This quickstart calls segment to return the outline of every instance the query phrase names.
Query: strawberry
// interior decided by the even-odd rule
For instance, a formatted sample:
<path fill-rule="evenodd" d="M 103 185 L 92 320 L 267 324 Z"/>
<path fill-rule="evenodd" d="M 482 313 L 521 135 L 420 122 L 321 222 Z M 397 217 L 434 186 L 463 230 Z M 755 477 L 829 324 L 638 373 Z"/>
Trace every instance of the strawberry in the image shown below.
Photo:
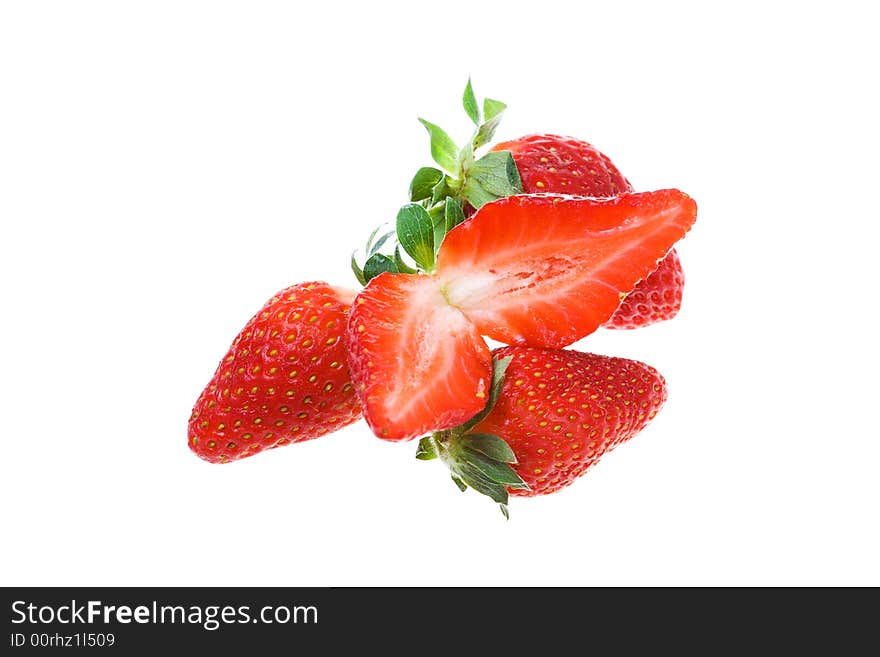
<path fill-rule="evenodd" d="M 490 359 L 481 334 L 509 344 L 557 348 L 566 346 L 592 332 L 612 315 L 620 301 L 690 227 L 696 219 L 696 204 L 686 195 L 674 189 L 605 199 L 544 195 L 510 196 L 484 205 L 475 215 L 448 232 L 437 254 L 435 275 L 382 273 L 373 279 L 357 298 L 348 324 L 347 341 L 351 369 L 367 422 L 379 438 L 403 440 L 457 425 L 483 407 L 490 377 Z M 397 228 L 414 252 L 422 255 L 426 266 L 433 266 L 429 217 L 415 212 Z"/>
<path fill-rule="evenodd" d="M 500 503 L 504 512 L 508 495 L 531 496 L 553 493 L 569 485 L 597 462 L 602 455 L 641 431 L 655 416 L 667 398 L 665 379 L 652 367 L 637 361 L 566 350 L 507 347 L 493 351 L 496 368 L 491 395 L 485 410 L 472 420 L 453 430 L 437 432 L 421 441 L 416 457 L 425 460 L 439 456 L 448 466 L 461 490 L 469 486 Z"/>
<path fill-rule="evenodd" d="M 684 273 L 676 250 L 672 249 L 660 263 L 656 270 L 634 288 L 626 297 L 609 320 L 603 324 L 603 328 L 616 329 L 632 329 L 671 319 L 676 316 L 681 306 L 684 283 Z"/>
<path fill-rule="evenodd" d="M 491 358 L 488 348 L 472 323 L 458 310 L 447 303 L 438 284 L 431 276 L 384 273 L 372 279 L 355 301 L 350 318 L 347 343 L 352 376 L 365 411 L 365 418 L 376 435 L 387 440 L 403 440 L 422 435 L 429 430 L 456 426 L 475 414 L 485 405 L 491 374 Z"/>
<path fill-rule="evenodd" d="M 288 287 L 271 298 L 240 332 L 196 403 L 189 421 L 189 446 L 198 456 L 210 462 L 223 463 L 243 458 L 276 447 L 313 439 L 348 425 L 361 417 L 360 405 L 350 379 L 342 336 L 347 324 L 350 304 L 356 293 L 321 282 L 311 282 Z"/>
<path fill-rule="evenodd" d="M 517 166 L 525 193 L 549 192 L 601 197 L 613 197 L 633 190 L 632 186 L 607 156 L 587 142 L 575 138 L 544 134 L 535 134 L 500 143 L 493 147 L 492 151 L 510 151 Z M 630 329 L 673 318 L 680 310 L 684 280 L 684 273 L 677 255 L 673 249 L 660 263 L 656 270 L 639 283 L 604 326 L 613 329 Z"/>
<path fill-rule="evenodd" d="M 517 139 L 496 144 L 491 151 L 510 151 L 518 168 L 524 193 L 556 193 L 589 196 L 599 198 L 616 196 L 620 194 L 633 191 L 633 187 L 607 156 L 587 142 L 574 138 L 548 134 L 532 134 Z"/>
<path fill-rule="evenodd" d="M 667 399 L 666 381 L 656 369 L 639 361 L 573 351 L 507 347 L 492 352 L 496 358 L 512 357 L 498 401 L 485 418 L 473 428 L 473 432 L 499 435 L 509 444 L 518 459 L 513 468 L 529 488 L 511 490 L 512 495 L 531 496 L 555 492 L 571 483 L 599 460 L 603 454 L 640 432 L 655 416 Z"/>
<path fill-rule="evenodd" d="M 555 348 L 562 348 L 590 334 L 612 316 L 624 296 L 657 267 L 657 263 L 689 229 L 696 217 L 696 203 L 679 190 L 663 190 L 649 193 L 627 194 L 610 199 L 545 195 L 524 195 L 507 197 L 484 206 L 474 216 L 451 231 L 442 244 L 437 257 L 437 275 L 446 298 L 476 324 L 481 333 L 506 344 Z"/>

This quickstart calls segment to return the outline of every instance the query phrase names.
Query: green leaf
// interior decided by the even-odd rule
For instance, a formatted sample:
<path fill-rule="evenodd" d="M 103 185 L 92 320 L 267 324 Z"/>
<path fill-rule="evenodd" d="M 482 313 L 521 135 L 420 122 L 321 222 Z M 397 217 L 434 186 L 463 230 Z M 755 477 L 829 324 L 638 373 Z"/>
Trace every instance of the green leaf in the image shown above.
<path fill-rule="evenodd" d="M 450 474 L 453 481 L 457 486 L 459 490 L 463 492 L 467 490 L 467 486 L 461 479 L 461 478 L 454 474 Z"/>
<path fill-rule="evenodd" d="M 356 251 L 352 253 L 351 260 L 351 268 L 356 278 L 361 285 L 366 285 L 366 281 L 363 270 L 359 266 L 356 259 L 355 255 Z"/>
<path fill-rule="evenodd" d="M 384 272 L 398 273 L 394 260 L 389 256 L 379 253 L 375 253 L 366 261 L 363 270 L 364 277 L 367 282 Z"/>
<path fill-rule="evenodd" d="M 473 148 L 477 149 L 488 143 L 492 140 L 506 108 L 506 104 L 496 100 L 485 98 L 483 106 L 485 121 L 482 125 L 479 125 L 477 132 L 473 140 Z"/>
<path fill-rule="evenodd" d="M 474 150 L 478 149 L 492 141 L 495 132 L 500 122 L 501 116 L 485 123 L 480 126 L 472 142 Z"/>
<path fill-rule="evenodd" d="M 435 257 L 444 238 L 446 233 L 445 204 L 443 205 L 435 205 L 428 210 L 429 215 L 431 216 L 433 228 L 433 240 Z"/>
<path fill-rule="evenodd" d="M 506 371 L 513 358 L 509 356 L 502 358 L 493 357 L 493 376 L 488 400 L 483 410 L 462 425 L 461 429 L 465 432 L 477 425 L 489 414 L 496 404 L 503 386 Z"/>
<path fill-rule="evenodd" d="M 434 187 L 432 191 L 431 199 L 431 203 L 434 204 L 438 203 L 448 195 L 450 191 L 449 189 L 447 176 L 443 175 L 442 177 Z"/>
<path fill-rule="evenodd" d="M 433 189 L 443 177 L 443 173 L 438 169 L 431 167 L 422 167 L 417 171 L 410 184 L 409 192 L 411 201 L 420 201 L 426 199 L 431 198 Z"/>
<path fill-rule="evenodd" d="M 393 230 L 386 233 L 379 238 L 369 249 L 368 255 L 371 256 L 377 253 L 388 240 L 397 233 Z"/>
<path fill-rule="evenodd" d="M 459 457 L 464 459 L 470 464 L 479 469 L 487 479 L 496 483 L 515 488 L 528 488 L 525 483 L 513 469 L 510 465 L 493 459 L 480 452 L 465 448 L 461 453 Z"/>
<path fill-rule="evenodd" d="M 484 205 L 498 199 L 498 196 L 487 191 L 482 187 L 478 181 L 472 179 L 468 179 L 465 184 L 462 193 L 463 198 L 469 202 L 475 209 L 479 209 Z"/>
<path fill-rule="evenodd" d="M 463 96 L 463 102 L 464 110 L 475 125 L 479 126 L 480 122 L 480 110 L 472 88 L 472 84 L 469 77 Z"/>
<path fill-rule="evenodd" d="M 514 464 L 518 462 L 513 451 L 505 440 L 498 436 L 493 434 L 478 433 L 464 434 L 458 439 L 461 444 L 471 450 L 479 452 L 494 460 L 501 462 Z"/>
<path fill-rule="evenodd" d="M 474 148 L 472 142 L 467 142 L 458 155 L 458 168 L 462 173 L 463 175 L 467 175 L 466 173 L 474 163 Z"/>
<path fill-rule="evenodd" d="M 444 208 L 445 222 L 445 230 L 447 234 L 450 231 L 456 226 L 464 221 L 465 217 L 460 202 L 451 197 L 446 196 Z M 436 249 L 439 249 L 439 245 L 436 245 Z"/>
<path fill-rule="evenodd" d="M 490 497 L 494 501 L 501 504 L 507 504 L 509 497 L 508 492 L 505 486 L 496 482 L 489 480 L 480 470 L 470 463 L 464 462 L 458 464 L 460 478 L 469 486 L 478 492 Z"/>
<path fill-rule="evenodd" d="M 487 144 L 492 140 L 503 115 L 503 108 L 499 113 L 491 118 L 487 114 L 485 123 L 480 125 L 472 142 L 475 150 Z"/>
<path fill-rule="evenodd" d="M 499 505 L 500 509 L 505 519 L 509 521 L 510 517 L 509 514 L 508 505 L 503 503 Z"/>
<path fill-rule="evenodd" d="M 507 105 L 500 101 L 489 98 L 484 98 L 483 109 L 486 121 L 489 121 L 501 115 L 507 107 Z"/>
<path fill-rule="evenodd" d="M 420 118 L 419 120 L 429 133 L 431 142 L 431 155 L 435 162 L 451 174 L 457 174 L 459 149 L 447 133 L 438 126 L 425 120 Z"/>
<path fill-rule="evenodd" d="M 411 203 L 402 207 L 398 214 L 396 223 L 398 239 L 400 244 L 422 270 L 429 272 L 433 270 L 434 262 L 433 237 L 433 225 L 431 217 L 423 207 L 416 203 Z"/>
<path fill-rule="evenodd" d="M 468 178 L 464 187 L 464 197 L 476 208 L 499 198 L 522 193 L 522 185 L 518 170 L 512 156 L 509 151 L 489 152 L 474 163 L 468 173 Z"/>
<path fill-rule="evenodd" d="M 520 173 L 512 154 L 510 151 L 497 151 L 500 153 L 506 153 L 510 156 L 507 162 L 507 168 L 506 172 L 509 185 L 514 190 L 514 194 L 520 194 L 524 192 Z"/>
<path fill-rule="evenodd" d="M 367 241 L 365 250 L 369 255 L 371 251 L 373 241 L 381 229 L 383 224 L 381 224 L 372 230 L 370 234 Z"/>
<path fill-rule="evenodd" d="M 502 358 L 495 357 L 493 360 L 493 375 L 490 399 L 490 403 L 494 404 L 500 394 L 506 374 L 506 372 L 512 360 L 512 356 L 506 356 Z"/>
<path fill-rule="evenodd" d="M 406 264 L 401 255 L 399 246 L 395 246 L 394 261 L 397 268 L 400 273 L 413 274 L 417 273 L 417 270 L 412 268 Z"/>
<path fill-rule="evenodd" d="M 512 360 L 512 356 L 507 356 L 502 358 L 497 357 L 493 358 L 493 376 L 491 385 L 489 398 L 483 412 L 487 415 L 494 408 L 501 393 L 508 367 Z"/>
<path fill-rule="evenodd" d="M 503 197 L 522 193 L 522 184 L 516 164 L 510 151 L 496 151 L 488 153 L 472 164 L 469 173 L 469 177 L 478 181 L 485 190 L 498 196 Z"/>
<path fill-rule="evenodd" d="M 429 435 L 419 440 L 416 454 L 416 458 L 420 460 L 430 460 L 434 459 L 438 456 L 433 439 Z"/>

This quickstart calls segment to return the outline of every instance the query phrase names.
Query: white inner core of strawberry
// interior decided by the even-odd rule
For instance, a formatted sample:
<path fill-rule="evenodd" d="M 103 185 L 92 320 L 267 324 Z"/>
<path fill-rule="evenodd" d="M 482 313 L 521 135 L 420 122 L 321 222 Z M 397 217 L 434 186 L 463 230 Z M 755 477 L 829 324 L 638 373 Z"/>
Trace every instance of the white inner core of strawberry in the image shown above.
<path fill-rule="evenodd" d="M 473 398 L 486 392 L 487 380 L 477 377 L 475 388 L 461 390 L 459 373 L 473 370 L 475 341 L 481 341 L 473 324 L 457 309 L 450 305 L 433 279 L 422 275 L 412 280 L 417 284 L 411 287 L 407 305 L 396 327 L 387 327 L 395 333 L 395 341 L 398 345 L 392 385 L 384 401 L 384 406 L 399 417 L 405 418 L 411 413 L 424 413 L 424 408 L 432 406 L 434 401 L 456 399 L 466 395 L 471 404 Z"/>

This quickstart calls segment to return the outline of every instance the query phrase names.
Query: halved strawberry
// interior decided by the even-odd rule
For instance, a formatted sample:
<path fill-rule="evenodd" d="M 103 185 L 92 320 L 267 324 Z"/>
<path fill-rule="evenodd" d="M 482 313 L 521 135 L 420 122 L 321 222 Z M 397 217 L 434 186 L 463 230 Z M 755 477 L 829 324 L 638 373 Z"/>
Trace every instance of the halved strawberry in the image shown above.
<path fill-rule="evenodd" d="M 437 280 L 447 301 L 475 323 L 480 333 L 506 344 L 551 348 L 565 347 L 593 332 L 611 317 L 626 294 L 657 267 L 657 263 L 688 230 L 696 219 L 696 203 L 687 195 L 675 189 L 624 195 L 611 199 L 595 199 L 557 195 L 515 195 L 484 205 L 474 216 L 447 233 L 437 256 Z"/>
<path fill-rule="evenodd" d="M 633 187 L 606 155 L 587 142 L 575 138 L 549 134 L 534 134 L 498 144 L 491 150 L 511 152 L 521 178 L 523 191 L 527 193 L 560 193 L 606 198 L 633 191 Z M 674 318 L 681 307 L 685 276 L 679 259 L 674 249 L 660 263 L 656 270 L 639 283 L 621 304 L 603 327 L 612 329 L 633 329 Z"/>
<path fill-rule="evenodd" d="M 447 302 L 433 276 L 384 273 L 372 279 L 356 299 L 351 312 L 347 334 L 348 363 L 364 410 L 364 417 L 376 435 L 387 440 L 404 440 L 423 435 L 429 431 L 454 427 L 475 415 L 486 403 L 492 367 L 490 352 L 476 328 L 462 313 Z"/>

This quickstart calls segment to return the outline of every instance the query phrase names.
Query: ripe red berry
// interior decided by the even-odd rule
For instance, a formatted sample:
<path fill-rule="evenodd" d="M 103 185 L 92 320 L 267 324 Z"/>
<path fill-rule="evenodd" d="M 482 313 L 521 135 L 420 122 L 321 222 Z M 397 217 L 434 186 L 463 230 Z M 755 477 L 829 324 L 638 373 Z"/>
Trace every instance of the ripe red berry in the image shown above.
<path fill-rule="evenodd" d="M 509 495 L 532 496 L 553 493 L 571 484 L 598 461 L 602 455 L 640 432 L 655 416 L 666 400 L 667 392 L 664 379 L 655 369 L 641 362 L 567 350 L 556 350 L 520 347 L 506 347 L 493 351 L 493 382 L 487 405 L 477 416 L 450 430 L 438 431 L 420 441 L 417 458 L 424 460 L 440 458 L 450 470 L 454 482 L 464 491 L 469 487 L 499 503 L 506 517 Z"/>
<path fill-rule="evenodd" d="M 472 428 L 472 432 L 497 435 L 506 441 L 518 460 L 512 467 L 529 488 L 510 488 L 511 495 L 530 496 L 551 493 L 569 485 L 597 462 L 603 454 L 640 432 L 655 416 L 668 397 L 665 380 L 655 368 L 637 361 L 574 351 L 507 347 L 492 352 L 496 358 L 511 357 L 498 400 L 485 419 Z"/>
<path fill-rule="evenodd" d="M 361 417 L 360 406 L 350 378 L 342 336 L 346 328 L 353 291 L 332 287 L 322 281 L 290 286 L 273 296 L 239 333 L 196 403 L 189 421 L 188 441 L 191 449 L 202 458 L 211 462 L 223 463 L 243 458 L 272 448 L 313 439 L 346 426 Z"/>

